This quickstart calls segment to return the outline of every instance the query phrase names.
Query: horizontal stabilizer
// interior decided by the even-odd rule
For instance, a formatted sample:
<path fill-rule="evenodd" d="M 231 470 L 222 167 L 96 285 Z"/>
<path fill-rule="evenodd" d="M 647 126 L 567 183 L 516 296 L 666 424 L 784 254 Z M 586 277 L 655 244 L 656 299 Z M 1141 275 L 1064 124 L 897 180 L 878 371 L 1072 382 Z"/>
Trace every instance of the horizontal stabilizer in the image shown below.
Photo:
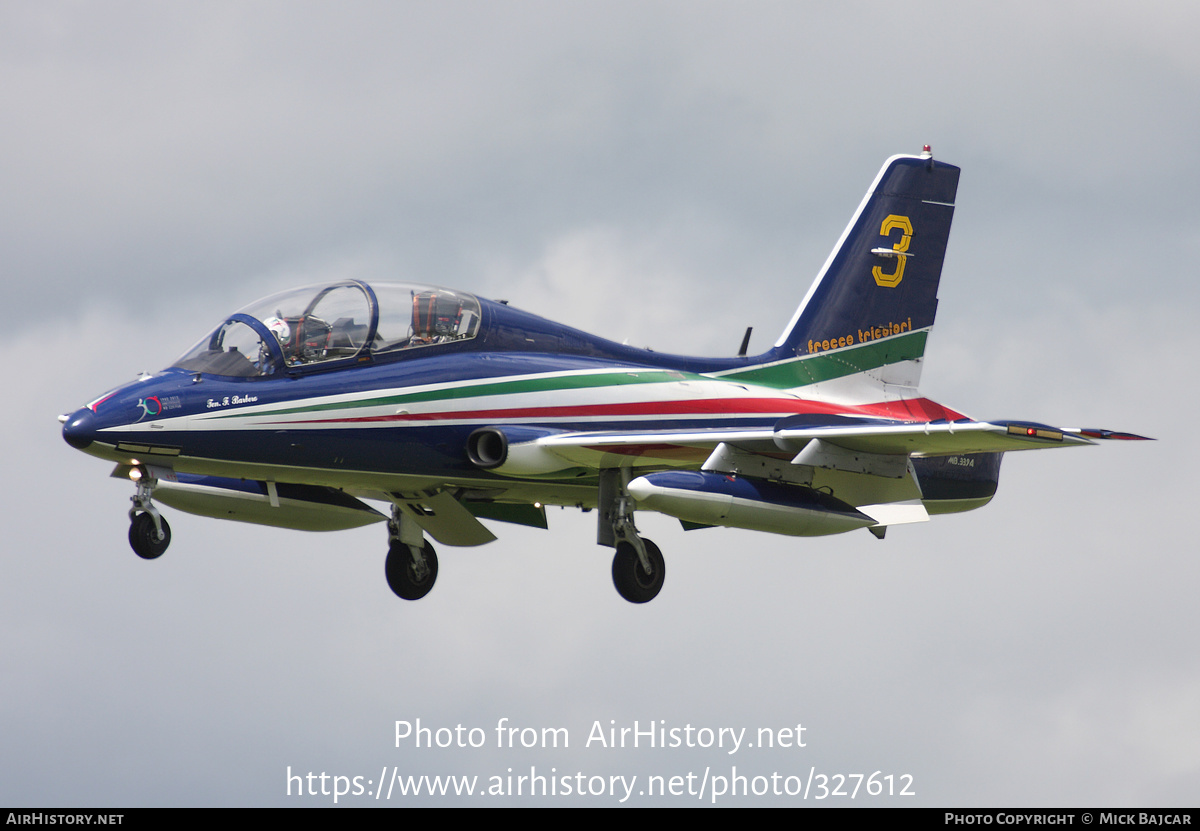
<path fill-rule="evenodd" d="M 907 423 L 883 422 L 846 426 L 786 428 L 775 430 L 777 444 L 788 449 L 800 447 L 814 439 L 849 450 L 867 453 L 928 456 L 953 455 L 988 452 L 999 452 L 1056 447 L 1090 445 L 1092 441 L 1066 430 L 1028 422 L 962 422 Z"/>
<path fill-rule="evenodd" d="M 1077 433 L 1092 439 L 1109 440 L 1143 440 L 1154 441 L 1152 438 L 1130 433 L 1094 428 L 1063 428 L 1068 432 Z"/>

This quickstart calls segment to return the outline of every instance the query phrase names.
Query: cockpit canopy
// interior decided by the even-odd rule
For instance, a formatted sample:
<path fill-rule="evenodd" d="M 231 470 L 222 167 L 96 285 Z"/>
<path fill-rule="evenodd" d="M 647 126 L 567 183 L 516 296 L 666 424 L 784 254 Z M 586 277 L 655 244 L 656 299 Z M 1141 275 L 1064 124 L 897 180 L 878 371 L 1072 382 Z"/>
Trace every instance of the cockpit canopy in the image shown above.
<path fill-rule="evenodd" d="M 310 367 L 332 368 L 342 363 L 353 363 L 421 347 L 474 339 L 480 325 L 480 303 L 474 295 L 428 286 L 388 283 L 368 284 L 358 281 L 345 281 L 290 290 L 262 299 L 234 313 L 171 366 L 189 371 L 244 378 L 264 377 Z"/>

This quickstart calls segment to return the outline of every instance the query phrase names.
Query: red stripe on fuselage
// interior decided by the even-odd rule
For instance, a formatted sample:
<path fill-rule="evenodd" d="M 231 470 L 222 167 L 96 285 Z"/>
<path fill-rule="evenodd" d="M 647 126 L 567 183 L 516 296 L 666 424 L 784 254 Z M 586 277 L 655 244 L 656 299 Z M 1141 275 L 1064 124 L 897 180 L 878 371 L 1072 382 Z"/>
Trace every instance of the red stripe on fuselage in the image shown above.
<path fill-rule="evenodd" d="M 828 414 L 872 416 L 919 422 L 964 419 L 962 415 L 927 399 L 915 399 L 856 406 L 839 405 L 822 402 L 774 398 L 731 398 L 717 399 L 515 408 L 392 414 L 388 415 L 272 422 L 268 424 L 339 424 L 438 421 L 483 421 L 497 419 L 522 419 L 587 417 L 717 415 L 763 415 Z"/>

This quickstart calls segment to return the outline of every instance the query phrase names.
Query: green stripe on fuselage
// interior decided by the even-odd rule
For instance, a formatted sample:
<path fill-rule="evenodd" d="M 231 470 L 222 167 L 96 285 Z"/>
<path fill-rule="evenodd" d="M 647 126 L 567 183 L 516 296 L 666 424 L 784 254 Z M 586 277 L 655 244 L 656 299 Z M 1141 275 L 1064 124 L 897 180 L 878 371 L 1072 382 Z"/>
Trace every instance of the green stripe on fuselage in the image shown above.
<path fill-rule="evenodd" d="M 923 330 L 841 349 L 836 351 L 803 356 L 783 362 L 739 370 L 717 376 L 724 380 L 732 380 L 783 389 L 790 389 L 872 370 L 886 365 L 922 358 L 929 331 Z"/>
<path fill-rule="evenodd" d="M 496 395 L 518 394 L 639 384 L 657 384 L 693 380 L 709 380 L 703 376 L 671 370 L 629 368 L 623 371 L 582 374 L 543 376 L 483 383 L 469 383 L 434 388 L 412 393 L 393 394 L 354 401 L 339 401 L 260 412 L 254 415 L 280 415 L 363 408 L 429 401 L 464 399 Z M 211 416 L 216 419 L 244 416 L 244 413 L 233 412 Z"/>

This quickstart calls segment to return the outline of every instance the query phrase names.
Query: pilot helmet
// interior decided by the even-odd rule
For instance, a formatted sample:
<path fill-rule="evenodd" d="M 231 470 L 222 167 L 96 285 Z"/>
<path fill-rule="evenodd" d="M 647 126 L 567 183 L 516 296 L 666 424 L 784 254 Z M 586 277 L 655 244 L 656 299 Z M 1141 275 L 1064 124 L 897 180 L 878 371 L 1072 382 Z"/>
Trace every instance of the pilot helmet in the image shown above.
<path fill-rule="evenodd" d="M 288 323 L 279 317 L 272 316 L 263 320 L 263 324 L 275 335 L 280 344 L 285 346 L 289 343 L 291 336 L 291 329 Z"/>

